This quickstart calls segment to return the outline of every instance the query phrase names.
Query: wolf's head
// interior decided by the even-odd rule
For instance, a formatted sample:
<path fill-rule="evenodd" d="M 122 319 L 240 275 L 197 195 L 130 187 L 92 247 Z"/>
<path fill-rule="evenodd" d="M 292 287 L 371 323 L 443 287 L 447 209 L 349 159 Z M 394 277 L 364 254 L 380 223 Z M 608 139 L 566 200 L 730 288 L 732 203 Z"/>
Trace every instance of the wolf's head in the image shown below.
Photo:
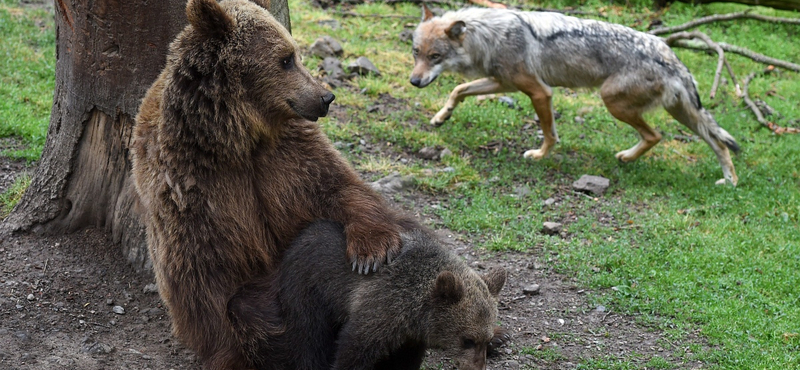
<path fill-rule="evenodd" d="M 445 70 L 450 70 L 459 63 L 462 54 L 458 52 L 464 39 L 466 28 L 465 22 L 459 20 L 453 21 L 443 19 L 439 17 L 434 17 L 433 13 L 423 4 L 422 9 L 422 21 L 415 30 L 413 37 L 413 52 L 415 60 L 415 65 L 410 78 L 411 84 L 420 88 L 425 87 L 433 81 Z"/>

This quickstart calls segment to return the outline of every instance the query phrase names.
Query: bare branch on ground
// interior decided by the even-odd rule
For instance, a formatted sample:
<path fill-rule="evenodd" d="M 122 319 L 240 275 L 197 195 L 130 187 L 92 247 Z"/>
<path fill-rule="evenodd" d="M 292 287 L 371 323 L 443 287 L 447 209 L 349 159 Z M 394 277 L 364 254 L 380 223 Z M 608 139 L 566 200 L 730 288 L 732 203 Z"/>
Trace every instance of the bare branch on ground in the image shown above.
<path fill-rule="evenodd" d="M 766 119 L 757 105 L 749 96 L 748 88 L 751 80 L 757 76 L 771 73 L 774 69 L 774 66 L 769 66 L 762 71 L 749 74 L 743 81 L 743 100 L 755 115 L 757 120 L 763 125 L 769 129 L 774 133 L 778 135 L 786 133 L 800 133 L 800 129 L 791 127 L 781 127 Z"/>
<path fill-rule="evenodd" d="M 745 11 L 723 14 L 717 14 L 700 18 L 677 26 L 658 28 L 647 32 L 654 35 L 659 35 L 681 31 L 683 31 L 700 25 L 718 21 L 725 21 L 744 18 L 776 23 L 800 24 L 800 18 L 789 18 L 773 17 L 750 13 L 750 9 Z"/>

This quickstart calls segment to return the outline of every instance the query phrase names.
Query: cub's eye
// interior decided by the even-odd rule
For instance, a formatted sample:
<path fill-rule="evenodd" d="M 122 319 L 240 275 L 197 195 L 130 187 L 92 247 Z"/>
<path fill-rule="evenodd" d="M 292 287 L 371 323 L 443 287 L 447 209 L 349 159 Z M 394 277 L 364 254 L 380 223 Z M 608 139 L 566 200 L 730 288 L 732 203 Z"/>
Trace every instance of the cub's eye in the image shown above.
<path fill-rule="evenodd" d="M 476 344 L 473 340 L 465 338 L 465 339 L 462 340 L 462 348 L 466 349 L 470 349 L 474 348 Z"/>
<path fill-rule="evenodd" d="M 440 59 L 441 57 L 441 55 L 437 53 L 435 53 L 428 56 L 431 61 L 435 61 Z"/>
<path fill-rule="evenodd" d="M 291 54 L 291 55 L 281 60 L 281 66 L 282 66 L 284 70 L 289 70 L 293 68 L 294 66 L 294 54 Z"/>

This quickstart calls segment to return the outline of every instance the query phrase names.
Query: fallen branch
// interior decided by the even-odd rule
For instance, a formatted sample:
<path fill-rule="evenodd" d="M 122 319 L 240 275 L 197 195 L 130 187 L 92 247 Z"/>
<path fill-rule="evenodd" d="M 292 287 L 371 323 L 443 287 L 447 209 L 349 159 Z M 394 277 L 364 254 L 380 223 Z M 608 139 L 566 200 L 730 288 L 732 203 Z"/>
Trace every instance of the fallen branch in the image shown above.
<path fill-rule="evenodd" d="M 797 72 L 800 72 L 800 65 L 774 58 L 769 57 L 762 54 L 757 53 L 745 48 L 721 42 L 717 44 L 726 52 L 737 54 L 747 57 L 757 62 L 769 65 L 772 65 Z M 713 49 L 704 43 L 686 40 L 676 40 L 672 46 L 704 51 L 710 51 Z"/>
<path fill-rule="evenodd" d="M 786 133 L 800 133 L 800 129 L 790 127 L 788 128 L 779 126 L 770 121 L 766 120 L 759 108 L 752 99 L 750 99 L 748 90 L 750 81 L 758 75 L 763 75 L 771 73 L 774 69 L 774 66 L 769 66 L 760 72 L 754 72 L 750 74 L 744 79 L 743 86 L 743 100 L 755 115 L 758 122 L 766 127 L 776 134 L 779 135 Z"/>
<path fill-rule="evenodd" d="M 483 6 L 489 8 L 495 8 L 506 9 L 507 7 L 506 5 L 499 3 L 494 2 L 490 0 L 467 0 L 470 2 L 474 4 Z"/>
<path fill-rule="evenodd" d="M 706 43 L 708 47 L 715 50 L 718 55 L 718 63 L 710 93 L 710 98 L 714 99 L 716 94 L 723 66 L 725 66 L 726 62 L 723 49 L 708 36 L 704 32 L 694 31 L 692 32 L 679 32 L 671 35 L 665 39 L 666 44 L 672 46 L 677 40 L 688 39 L 693 39 L 695 38 L 700 39 Z M 728 72 L 734 79 L 732 71 L 728 65 Z"/>
<path fill-rule="evenodd" d="M 658 35 L 682 31 L 704 24 L 719 21 L 726 21 L 743 18 L 754 19 L 762 21 L 777 23 L 800 24 L 800 18 L 787 18 L 773 17 L 756 14 L 751 14 L 749 9 L 745 11 L 725 14 L 717 14 L 700 18 L 677 26 L 658 28 L 647 32 L 654 35 Z"/>

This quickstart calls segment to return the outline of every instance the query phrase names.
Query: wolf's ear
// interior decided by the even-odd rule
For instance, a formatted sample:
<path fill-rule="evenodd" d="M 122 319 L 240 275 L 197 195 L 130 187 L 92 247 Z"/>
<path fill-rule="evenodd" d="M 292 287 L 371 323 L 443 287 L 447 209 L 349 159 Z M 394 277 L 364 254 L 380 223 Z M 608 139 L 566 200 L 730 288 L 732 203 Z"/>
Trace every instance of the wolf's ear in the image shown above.
<path fill-rule="evenodd" d="M 443 271 L 437 276 L 433 293 L 434 298 L 444 303 L 453 304 L 459 302 L 462 298 L 465 292 L 465 287 L 462 281 L 451 272 L 449 271 Z"/>
<path fill-rule="evenodd" d="M 422 22 L 428 21 L 434 17 L 434 15 L 426 5 L 425 3 L 422 3 Z"/>
<path fill-rule="evenodd" d="M 507 277 L 507 273 L 505 269 L 501 268 L 496 268 L 489 271 L 486 275 L 482 275 L 481 277 L 487 285 L 489 291 L 496 299 L 500 292 L 506 281 Z"/>
<path fill-rule="evenodd" d="M 462 40 L 466 30 L 466 26 L 465 22 L 459 20 L 452 23 L 445 31 L 449 38 L 456 40 Z"/>
<path fill-rule="evenodd" d="M 187 4 L 186 12 L 189 23 L 193 26 L 196 31 L 211 38 L 222 38 L 234 30 L 234 21 L 222 8 L 215 0 L 189 0 Z"/>

